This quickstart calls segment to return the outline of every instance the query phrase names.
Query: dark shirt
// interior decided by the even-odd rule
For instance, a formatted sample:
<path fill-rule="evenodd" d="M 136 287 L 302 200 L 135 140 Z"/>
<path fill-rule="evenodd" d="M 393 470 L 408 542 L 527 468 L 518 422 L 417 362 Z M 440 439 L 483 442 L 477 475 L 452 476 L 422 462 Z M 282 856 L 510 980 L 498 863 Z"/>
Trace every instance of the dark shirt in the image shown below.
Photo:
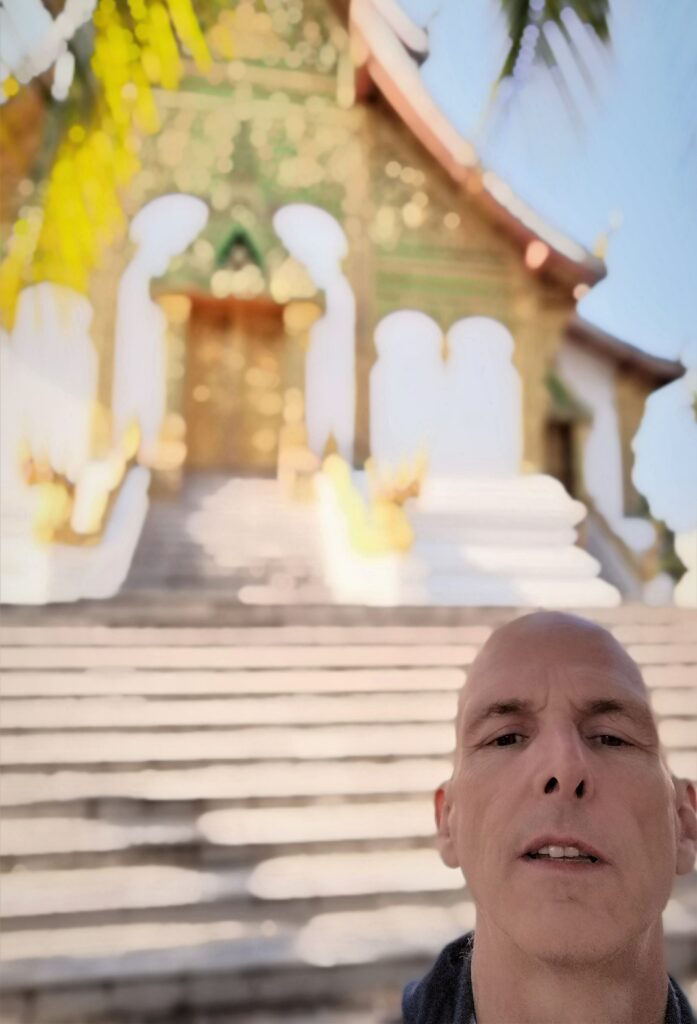
<path fill-rule="evenodd" d="M 473 1024 L 475 1015 L 471 976 L 471 959 L 475 932 L 471 932 L 446 946 L 439 956 L 431 970 L 420 982 L 412 982 L 407 985 L 403 994 L 402 1007 L 404 1024 Z M 692 1011 L 686 997 L 674 980 L 669 977 L 669 983 L 665 1017 L 665 1024 L 696 1024 Z"/>

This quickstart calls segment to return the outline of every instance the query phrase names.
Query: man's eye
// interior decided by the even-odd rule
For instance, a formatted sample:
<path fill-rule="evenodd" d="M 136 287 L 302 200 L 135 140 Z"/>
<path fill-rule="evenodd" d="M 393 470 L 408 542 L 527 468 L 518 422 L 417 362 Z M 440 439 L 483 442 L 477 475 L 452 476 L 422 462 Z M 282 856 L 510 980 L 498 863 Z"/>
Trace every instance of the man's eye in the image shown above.
<path fill-rule="evenodd" d="M 492 741 L 491 745 L 495 745 L 500 747 L 514 745 L 516 738 L 524 739 L 525 737 L 519 733 L 509 733 L 504 735 L 497 737 Z"/>
<path fill-rule="evenodd" d="M 602 734 L 594 738 L 601 741 L 601 745 L 612 746 L 630 746 L 627 742 L 617 736 L 610 734 Z"/>

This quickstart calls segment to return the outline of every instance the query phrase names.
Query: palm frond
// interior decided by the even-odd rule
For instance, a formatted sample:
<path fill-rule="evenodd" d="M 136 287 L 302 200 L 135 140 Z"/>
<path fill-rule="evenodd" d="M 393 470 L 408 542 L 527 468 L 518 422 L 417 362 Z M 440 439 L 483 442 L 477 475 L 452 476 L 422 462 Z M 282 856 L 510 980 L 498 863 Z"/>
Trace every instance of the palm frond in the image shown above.
<path fill-rule="evenodd" d="M 547 21 L 555 22 L 563 31 L 562 10 L 571 7 L 581 20 L 591 27 L 601 40 L 607 40 L 609 36 L 608 16 L 609 12 L 609 0 L 539 0 L 501 0 L 503 10 L 508 20 L 511 45 L 499 77 L 499 81 L 513 74 L 524 50 L 526 35 L 529 39 L 529 29 L 539 29 Z"/>

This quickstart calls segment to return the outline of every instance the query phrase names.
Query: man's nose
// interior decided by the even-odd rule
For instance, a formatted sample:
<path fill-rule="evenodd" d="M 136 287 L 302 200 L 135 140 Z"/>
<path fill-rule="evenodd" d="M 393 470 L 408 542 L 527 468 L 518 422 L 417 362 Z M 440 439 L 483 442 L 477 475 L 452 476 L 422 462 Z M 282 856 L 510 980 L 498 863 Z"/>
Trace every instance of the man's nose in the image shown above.
<path fill-rule="evenodd" d="M 540 763 L 537 772 L 537 789 L 545 794 L 572 799 L 587 799 L 592 795 L 593 781 L 587 754 L 580 736 L 573 730 L 558 731 L 548 739 L 541 752 Z"/>

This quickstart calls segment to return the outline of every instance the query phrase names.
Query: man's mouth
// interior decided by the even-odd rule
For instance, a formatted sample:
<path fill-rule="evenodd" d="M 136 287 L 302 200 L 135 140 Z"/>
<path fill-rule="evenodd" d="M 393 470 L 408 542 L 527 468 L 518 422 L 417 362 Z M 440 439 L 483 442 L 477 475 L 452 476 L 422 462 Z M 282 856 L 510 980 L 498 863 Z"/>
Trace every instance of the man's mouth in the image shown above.
<path fill-rule="evenodd" d="M 604 859 L 596 849 L 580 839 L 570 836 L 540 836 L 529 843 L 521 857 L 528 861 L 558 865 L 571 866 L 594 865 L 604 863 Z"/>
<path fill-rule="evenodd" d="M 524 855 L 526 859 L 535 860 L 551 860 L 557 862 L 563 862 L 584 863 L 593 864 L 598 863 L 598 858 L 588 854 L 583 854 L 576 847 L 546 846 L 535 852 L 529 852 Z"/>

